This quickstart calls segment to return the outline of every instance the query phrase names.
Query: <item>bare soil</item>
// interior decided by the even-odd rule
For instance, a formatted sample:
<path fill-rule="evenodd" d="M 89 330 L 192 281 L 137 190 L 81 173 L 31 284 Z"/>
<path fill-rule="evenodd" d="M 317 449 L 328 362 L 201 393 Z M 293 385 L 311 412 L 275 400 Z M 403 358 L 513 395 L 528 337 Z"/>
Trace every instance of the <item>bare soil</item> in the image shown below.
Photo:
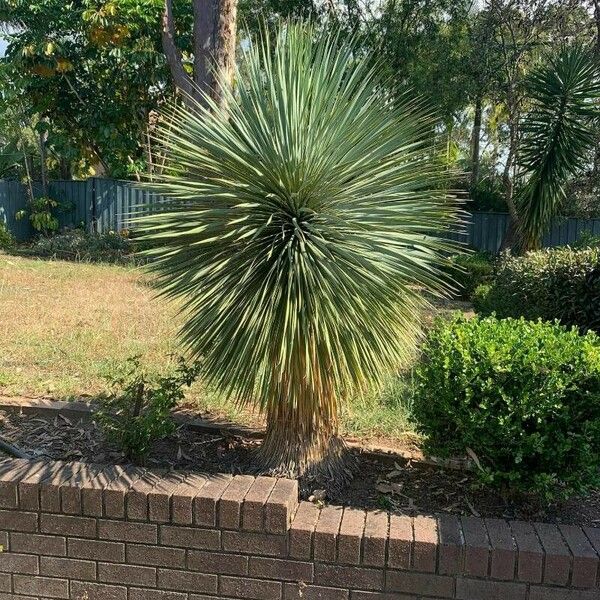
<path fill-rule="evenodd" d="M 424 465 L 393 454 L 379 455 L 357 449 L 351 449 L 356 465 L 354 480 L 342 490 L 323 482 L 300 481 L 302 497 L 307 500 L 318 489 L 324 489 L 326 502 L 368 508 L 382 508 L 405 514 L 448 512 L 460 515 L 513 518 L 595 526 L 600 527 L 600 489 L 582 498 L 576 498 L 545 510 L 527 502 L 510 502 L 491 491 L 477 487 L 473 474 L 467 471 L 446 469 Z M 49 420 L 37 416 L 0 412 L 0 433 L 9 441 L 37 457 L 58 460 L 74 460 L 104 464 L 127 463 L 121 453 L 105 439 L 93 422 L 85 421 L 76 422 L 62 416 Z M 252 473 L 253 453 L 260 441 L 254 438 L 235 436 L 224 430 L 219 434 L 200 433 L 184 423 L 178 427 L 176 434 L 155 445 L 146 463 L 148 468 L 209 472 Z"/>

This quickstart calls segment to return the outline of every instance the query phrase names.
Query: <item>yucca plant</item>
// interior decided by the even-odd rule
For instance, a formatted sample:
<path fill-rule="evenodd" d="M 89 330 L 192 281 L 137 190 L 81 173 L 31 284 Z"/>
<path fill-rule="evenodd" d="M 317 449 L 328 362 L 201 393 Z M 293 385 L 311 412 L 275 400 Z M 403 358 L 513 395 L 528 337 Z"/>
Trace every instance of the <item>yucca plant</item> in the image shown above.
<path fill-rule="evenodd" d="M 313 26 L 288 21 L 248 47 L 237 69 L 235 91 L 226 89 L 227 111 L 207 100 L 208 108 L 173 107 L 158 137 L 168 157 L 163 177 L 153 188 L 167 198 L 154 215 L 142 219 L 145 240 L 150 244 L 151 268 L 165 297 L 182 299 L 186 320 L 180 335 L 193 357 L 202 357 L 204 379 L 243 403 L 256 403 L 267 416 L 267 433 L 256 462 L 261 471 L 289 475 L 311 475 L 323 470 L 335 475 L 343 464 L 343 445 L 338 436 L 339 403 L 398 368 L 414 349 L 425 292 L 440 295 L 448 288 L 443 274 L 450 243 L 430 233 L 451 228 L 457 220 L 457 201 L 445 191 L 445 173 L 432 154 L 433 119 L 418 103 L 405 100 L 396 106 L 386 99 L 372 57 L 360 56 L 354 43 L 317 33 Z"/>
<path fill-rule="evenodd" d="M 594 123 L 600 116 L 600 71 L 597 61 L 590 51 L 581 46 L 575 45 L 562 48 L 555 56 L 549 56 L 540 67 L 531 74 L 529 81 L 529 91 L 533 106 L 523 119 L 523 137 L 520 147 L 520 163 L 521 175 L 525 181 L 517 197 L 517 206 L 520 216 L 519 231 L 523 250 L 540 248 L 542 238 L 565 198 L 567 182 L 584 166 L 595 141 Z"/>

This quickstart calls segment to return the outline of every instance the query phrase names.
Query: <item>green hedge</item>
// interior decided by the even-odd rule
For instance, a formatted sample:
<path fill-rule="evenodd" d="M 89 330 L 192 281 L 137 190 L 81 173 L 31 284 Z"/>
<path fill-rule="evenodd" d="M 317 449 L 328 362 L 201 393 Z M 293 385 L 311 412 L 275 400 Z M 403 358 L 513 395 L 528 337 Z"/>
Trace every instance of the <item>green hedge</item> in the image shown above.
<path fill-rule="evenodd" d="M 485 283 L 490 280 L 493 274 L 493 264 L 491 255 L 485 252 L 474 252 L 476 253 L 458 255 L 452 258 L 453 267 L 450 272 L 452 278 L 456 285 L 459 297 L 467 300 L 471 299 L 477 287 Z"/>
<path fill-rule="evenodd" d="M 430 333 L 423 350 L 423 360 L 417 369 L 414 411 L 421 430 L 426 436 L 426 449 L 440 456 L 463 455 L 471 449 L 482 465 L 477 471 L 483 483 L 497 487 L 508 496 L 525 495 L 548 501 L 585 491 L 600 482 L 600 338 L 591 332 L 584 336 L 555 324 L 512 319 L 476 318 L 469 320 L 459 317 L 449 322 L 438 321 Z"/>
<path fill-rule="evenodd" d="M 489 285 L 480 286 L 475 292 L 473 300 L 476 311 L 485 316 L 494 313 L 499 317 L 524 317 L 528 319 L 559 320 L 563 325 L 579 327 L 582 331 L 591 330 L 600 331 L 600 247 L 575 250 L 569 247 L 532 252 L 520 257 L 505 256 L 497 263 L 492 281 Z"/>

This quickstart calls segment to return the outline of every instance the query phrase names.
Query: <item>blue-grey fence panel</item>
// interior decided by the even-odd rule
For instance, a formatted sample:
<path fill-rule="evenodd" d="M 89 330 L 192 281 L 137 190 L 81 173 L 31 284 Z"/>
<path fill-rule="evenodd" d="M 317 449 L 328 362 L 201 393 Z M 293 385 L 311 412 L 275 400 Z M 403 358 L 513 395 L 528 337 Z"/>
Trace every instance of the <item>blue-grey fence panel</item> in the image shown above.
<path fill-rule="evenodd" d="M 16 213 L 27 208 L 27 196 L 26 191 L 20 182 L 8 180 L 0 180 L 0 223 L 3 223 L 18 241 L 25 241 L 31 237 L 33 232 L 29 219 L 26 216 L 20 219 L 16 218 Z"/>
<path fill-rule="evenodd" d="M 90 196 L 92 180 L 81 181 L 59 180 L 54 180 L 49 185 L 49 196 L 53 199 L 59 202 L 58 218 L 60 228 L 70 228 L 79 227 L 88 228 L 91 220 L 90 216 Z"/>

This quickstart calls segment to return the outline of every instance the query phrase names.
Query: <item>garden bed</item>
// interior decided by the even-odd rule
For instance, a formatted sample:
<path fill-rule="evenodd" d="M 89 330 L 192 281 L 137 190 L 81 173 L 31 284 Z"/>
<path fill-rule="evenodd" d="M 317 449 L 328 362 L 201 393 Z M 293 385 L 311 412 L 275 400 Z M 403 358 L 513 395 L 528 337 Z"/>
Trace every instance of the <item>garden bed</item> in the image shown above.
<path fill-rule="evenodd" d="M 600 526 L 600 491 L 551 507 L 547 512 L 527 504 L 510 504 L 493 492 L 474 488 L 474 476 L 468 470 L 446 469 L 409 459 L 405 455 L 376 453 L 355 447 L 350 450 L 356 458 L 357 474 L 352 483 L 342 490 L 327 489 L 327 484 L 321 484 L 326 489 L 326 502 L 370 508 L 385 508 L 397 513 L 410 514 L 447 512 L 462 515 L 540 520 L 561 523 Z M 74 460 L 104 464 L 125 462 L 120 452 L 108 443 L 92 421 L 60 415 L 46 419 L 40 413 L 22 414 L 2 411 L 0 415 L 0 429 L 5 438 L 35 456 L 59 460 Z M 234 435 L 226 428 L 217 433 L 197 430 L 190 422 L 181 421 L 175 435 L 155 445 L 149 457 L 147 467 L 208 472 L 252 473 L 253 453 L 260 441 L 256 436 Z M 300 482 L 302 499 L 308 499 L 320 484 Z"/>

